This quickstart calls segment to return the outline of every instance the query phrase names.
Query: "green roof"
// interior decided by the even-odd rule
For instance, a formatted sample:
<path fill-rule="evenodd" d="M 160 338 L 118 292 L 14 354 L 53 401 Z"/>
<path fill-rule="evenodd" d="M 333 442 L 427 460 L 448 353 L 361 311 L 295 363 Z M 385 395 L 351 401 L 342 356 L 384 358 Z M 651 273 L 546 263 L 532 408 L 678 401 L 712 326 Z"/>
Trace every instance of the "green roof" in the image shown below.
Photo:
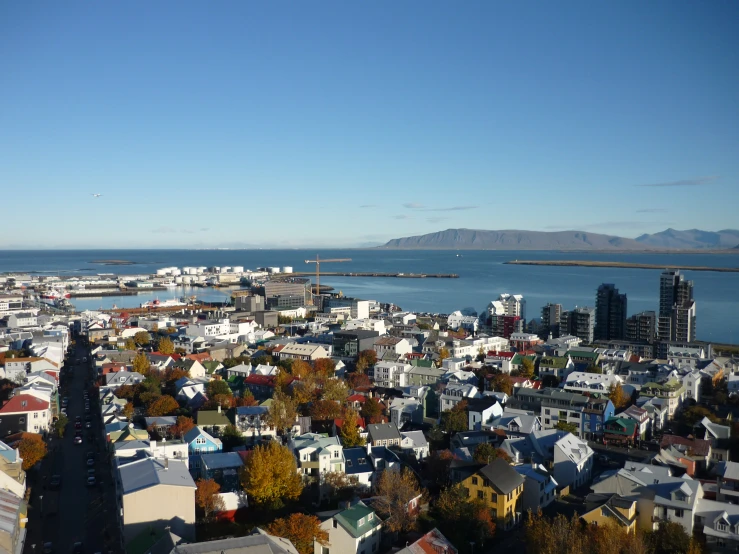
<path fill-rule="evenodd" d="M 417 367 L 423 367 L 428 368 L 435 367 L 433 362 L 432 360 L 422 359 L 413 359 L 410 361 L 410 365 Z"/>
<path fill-rule="evenodd" d="M 197 414 L 197 426 L 223 426 L 231 424 L 231 422 L 224 411 L 219 412 L 216 410 L 200 410 Z"/>
<path fill-rule="evenodd" d="M 628 436 L 633 436 L 635 432 L 637 423 L 636 421 L 629 418 L 613 417 L 605 421 L 606 432 Z M 623 427 L 623 429 L 612 429 L 608 427 L 611 425 L 615 425 L 619 427 Z"/>
<path fill-rule="evenodd" d="M 678 380 L 672 380 L 662 384 L 654 382 L 649 382 L 642 385 L 641 389 L 655 389 L 659 390 L 672 392 L 681 389 L 682 385 Z"/>
<path fill-rule="evenodd" d="M 597 352 L 579 351 L 575 350 L 571 350 L 566 353 L 570 356 L 581 358 L 585 358 L 596 359 L 601 355 Z"/>
<path fill-rule="evenodd" d="M 522 361 L 525 357 L 533 362 L 537 357 L 533 355 L 526 355 L 526 356 L 516 353 L 514 357 L 510 360 L 512 365 L 517 365 L 522 364 Z"/>
<path fill-rule="evenodd" d="M 353 537 L 358 538 L 362 536 L 372 529 L 381 524 L 381 520 L 376 515 L 367 505 L 360 501 L 356 504 L 334 516 Z"/>
<path fill-rule="evenodd" d="M 206 360 L 208 361 L 201 362 L 201 364 L 206 370 L 209 374 L 214 372 L 221 364 L 220 362 L 213 360 Z"/>
<path fill-rule="evenodd" d="M 563 357 L 547 356 L 543 356 L 540 361 L 540 366 L 546 366 L 544 367 L 563 369 L 566 367 L 569 360 L 569 358 Z"/>

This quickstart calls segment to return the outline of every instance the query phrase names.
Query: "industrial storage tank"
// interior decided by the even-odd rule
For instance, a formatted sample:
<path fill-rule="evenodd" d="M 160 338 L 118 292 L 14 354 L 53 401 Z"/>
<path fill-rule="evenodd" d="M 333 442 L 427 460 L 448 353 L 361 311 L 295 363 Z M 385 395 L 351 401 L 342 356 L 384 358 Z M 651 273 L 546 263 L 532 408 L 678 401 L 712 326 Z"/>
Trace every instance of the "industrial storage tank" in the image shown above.
<path fill-rule="evenodd" d="M 269 272 L 275 274 L 280 272 L 280 268 L 278 267 L 270 267 L 269 270 Z"/>
<path fill-rule="evenodd" d="M 242 266 L 234 266 L 232 269 L 233 273 L 243 273 L 244 271 L 244 267 Z"/>
<path fill-rule="evenodd" d="M 164 276 L 168 275 L 169 271 L 169 268 L 163 268 L 161 269 L 157 269 L 156 271 L 156 275 L 159 276 Z"/>
<path fill-rule="evenodd" d="M 191 284 L 193 281 L 194 277 L 189 275 L 182 277 L 182 284 L 187 285 Z"/>
<path fill-rule="evenodd" d="M 286 266 L 284 267 L 283 268 L 283 273 L 292 273 L 293 271 L 293 267 L 291 266 Z"/>

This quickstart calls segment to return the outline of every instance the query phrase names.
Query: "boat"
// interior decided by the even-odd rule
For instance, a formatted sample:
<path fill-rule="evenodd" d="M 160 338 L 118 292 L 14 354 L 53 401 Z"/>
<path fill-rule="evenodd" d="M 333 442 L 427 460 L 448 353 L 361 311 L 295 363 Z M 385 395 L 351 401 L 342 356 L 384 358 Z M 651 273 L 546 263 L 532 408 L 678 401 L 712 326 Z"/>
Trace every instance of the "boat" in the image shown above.
<path fill-rule="evenodd" d="M 178 285 L 173 281 L 170 281 L 166 282 L 160 283 L 160 287 L 161 286 L 168 288 L 176 288 Z"/>
<path fill-rule="evenodd" d="M 179 300 L 174 299 L 170 299 L 161 301 L 157 298 L 157 299 L 150 301 L 145 302 L 140 305 L 141 308 L 154 308 L 173 307 L 186 305 L 185 303 Z"/>
<path fill-rule="evenodd" d="M 71 294 L 68 292 L 55 289 L 47 289 L 39 293 L 39 299 L 43 302 L 48 304 L 52 304 L 56 301 L 63 298 L 66 299 L 71 298 Z"/>

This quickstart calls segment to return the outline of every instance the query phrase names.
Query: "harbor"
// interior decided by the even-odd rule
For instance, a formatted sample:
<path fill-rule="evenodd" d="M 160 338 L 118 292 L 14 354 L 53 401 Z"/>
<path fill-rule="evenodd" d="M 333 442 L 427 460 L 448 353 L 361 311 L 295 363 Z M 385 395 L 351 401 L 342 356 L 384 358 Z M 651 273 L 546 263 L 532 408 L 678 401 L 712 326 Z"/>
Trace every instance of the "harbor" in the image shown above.
<path fill-rule="evenodd" d="M 611 268 L 634 269 L 665 270 L 675 270 L 709 272 L 739 273 L 739 267 L 725 267 L 693 266 L 637 263 L 623 262 L 595 261 L 555 260 L 514 260 L 503 262 L 507 265 L 516 265 L 549 266 Z"/>

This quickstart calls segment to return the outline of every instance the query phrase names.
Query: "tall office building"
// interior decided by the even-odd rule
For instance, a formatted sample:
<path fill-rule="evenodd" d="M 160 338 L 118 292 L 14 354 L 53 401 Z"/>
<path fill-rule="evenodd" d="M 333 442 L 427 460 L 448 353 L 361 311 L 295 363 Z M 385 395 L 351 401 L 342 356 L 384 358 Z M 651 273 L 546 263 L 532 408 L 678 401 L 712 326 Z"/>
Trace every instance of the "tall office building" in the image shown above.
<path fill-rule="evenodd" d="M 562 304 L 556 304 L 548 303 L 542 308 L 541 317 L 541 324 L 539 330 L 539 337 L 546 341 L 550 336 L 557 339 L 560 335 L 560 321 L 563 310 Z"/>
<path fill-rule="evenodd" d="M 625 333 L 627 306 L 627 299 L 625 294 L 620 294 L 614 284 L 603 284 L 598 287 L 596 298 L 595 317 L 595 331 L 594 329 L 595 340 L 605 341 L 618 340 L 623 340 Z"/>
<path fill-rule="evenodd" d="M 685 280 L 679 270 L 669 270 L 662 273 L 660 277 L 660 292 L 659 309 L 657 325 L 657 333 L 660 341 L 673 341 L 690 342 L 695 340 L 696 332 L 696 306 L 693 297 L 693 282 Z"/>
<path fill-rule="evenodd" d="M 583 343 L 590 344 L 594 342 L 595 314 L 595 309 L 591 307 L 576 307 L 573 311 L 563 311 L 560 320 L 560 333 L 567 334 L 580 338 Z"/>
<path fill-rule="evenodd" d="M 631 342 L 645 342 L 651 344 L 655 341 L 656 325 L 657 317 L 655 311 L 644 311 L 629 317 L 626 321 L 625 340 Z"/>

